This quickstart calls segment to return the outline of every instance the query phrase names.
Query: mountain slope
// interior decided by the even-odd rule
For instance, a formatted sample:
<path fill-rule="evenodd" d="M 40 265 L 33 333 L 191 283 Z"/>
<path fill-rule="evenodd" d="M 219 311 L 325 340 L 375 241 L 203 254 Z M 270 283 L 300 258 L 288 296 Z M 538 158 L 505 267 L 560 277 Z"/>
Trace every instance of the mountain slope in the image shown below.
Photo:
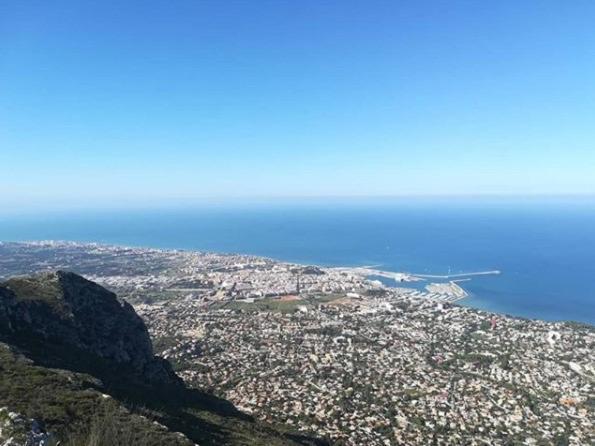
<path fill-rule="evenodd" d="M 44 422 L 48 430 L 65 441 L 72 437 L 82 438 L 101 426 L 110 425 L 123 444 L 132 445 L 190 444 L 211 445 L 322 445 L 326 442 L 307 438 L 256 422 L 227 401 L 184 386 L 167 361 L 154 356 L 149 335 L 143 322 L 128 303 L 119 301 L 113 293 L 73 273 L 57 272 L 36 276 L 12 279 L 0 284 L 0 406 Z"/>

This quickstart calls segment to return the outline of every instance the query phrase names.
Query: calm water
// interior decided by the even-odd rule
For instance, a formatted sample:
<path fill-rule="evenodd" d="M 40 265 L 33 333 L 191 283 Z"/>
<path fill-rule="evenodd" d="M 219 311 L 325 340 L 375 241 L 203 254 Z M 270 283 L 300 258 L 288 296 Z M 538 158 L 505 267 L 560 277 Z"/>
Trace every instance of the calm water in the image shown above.
<path fill-rule="evenodd" d="M 253 205 L 215 207 L 211 206 L 155 211 L 119 211 L 57 215 L 0 217 L 0 240 L 14 241 L 47 239 L 85 241 L 164 248 L 176 248 L 256 254 L 294 262 L 328 265 L 379 265 L 379 269 L 439 274 L 499 269 L 503 275 L 478 277 L 462 285 L 473 295 L 465 304 L 503 313 L 554 320 L 574 320 L 595 323 L 595 200 L 585 200 L 482 202 L 477 200 L 433 201 L 429 200 L 377 202 Z"/>

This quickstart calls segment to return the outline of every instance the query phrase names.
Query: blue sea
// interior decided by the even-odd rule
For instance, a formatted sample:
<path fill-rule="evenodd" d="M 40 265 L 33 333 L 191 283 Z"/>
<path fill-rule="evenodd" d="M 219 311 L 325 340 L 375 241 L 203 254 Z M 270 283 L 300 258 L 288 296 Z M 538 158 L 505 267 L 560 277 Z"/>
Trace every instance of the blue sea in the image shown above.
<path fill-rule="evenodd" d="M 573 320 L 595 324 L 595 198 L 520 199 L 419 199 L 290 201 L 286 202 L 209 204 L 138 210 L 73 211 L 62 213 L 16 214 L 0 216 L 0 241 L 67 240 L 151 247 L 252 254 L 293 262 L 331 266 L 375 265 L 378 269 L 430 274 L 459 273 L 500 269 L 501 275 L 475 277 L 461 285 L 472 295 L 463 304 L 482 309 L 519 316 L 552 320 Z"/>

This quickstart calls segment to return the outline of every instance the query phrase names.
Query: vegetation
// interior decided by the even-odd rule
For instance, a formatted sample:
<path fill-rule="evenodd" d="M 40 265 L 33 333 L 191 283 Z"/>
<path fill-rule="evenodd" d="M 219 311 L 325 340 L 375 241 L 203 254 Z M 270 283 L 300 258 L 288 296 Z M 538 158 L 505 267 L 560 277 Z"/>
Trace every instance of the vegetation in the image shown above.
<path fill-rule="evenodd" d="M 47 429 L 59 438 L 78 446 L 112 444 L 136 444 L 134 443 L 99 443 L 100 439 L 114 438 L 116 430 L 99 435 L 100 419 L 106 421 L 111 420 L 106 427 L 118 425 L 123 426 L 133 435 L 144 440 L 141 444 L 150 446 L 163 444 L 182 445 L 193 444 L 163 429 L 159 429 L 149 420 L 127 409 L 124 405 L 100 392 L 102 383 L 91 375 L 35 365 L 18 351 L 0 342 L 0 406 L 4 406 L 27 417 L 43 421 Z M 84 437 L 89 438 L 89 443 L 79 441 Z"/>
<path fill-rule="evenodd" d="M 65 441 L 61 442 L 64 446 L 143 446 L 154 442 L 152 433 L 145 429 L 131 429 L 129 422 L 123 415 L 122 410 L 113 405 L 108 405 L 100 408 L 92 418 L 88 427 L 68 436 Z"/>
<path fill-rule="evenodd" d="M 57 284 L 49 281 L 45 282 L 41 282 L 27 277 L 20 277 L 16 278 L 12 278 L 1 285 L 8 288 L 15 293 L 14 294 L 17 300 L 33 300 L 48 304 L 53 308 L 59 311 L 63 309 L 63 303 L 60 298 L 61 292 Z"/>

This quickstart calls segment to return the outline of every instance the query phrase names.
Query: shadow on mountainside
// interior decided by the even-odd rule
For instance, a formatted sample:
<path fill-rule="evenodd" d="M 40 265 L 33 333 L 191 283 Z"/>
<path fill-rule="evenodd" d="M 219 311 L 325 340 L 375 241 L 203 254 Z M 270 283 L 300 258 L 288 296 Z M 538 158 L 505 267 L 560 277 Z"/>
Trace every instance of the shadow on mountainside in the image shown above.
<path fill-rule="evenodd" d="M 204 446 L 226 445 L 247 446 L 285 446 L 296 445 L 325 446 L 328 442 L 303 436 L 282 425 L 269 426 L 240 411 L 230 402 L 199 390 L 186 387 L 167 361 L 154 355 L 146 325 L 130 305 L 117 299 L 116 295 L 76 274 L 59 272 L 12 279 L 0 284 L 0 406 L 5 405 L 21 412 L 27 416 L 41 419 L 62 435 L 88 430 L 88 425 L 104 405 L 117 406 L 122 419 L 121 430 L 130 432 L 137 428 L 140 436 L 150 433 L 151 440 L 134 440 L 135 445 L 188 445 L 190 440 Z"/>
<path fill-rule="evenodd" d="M 225 430 L 215 422 L 207 421 L 205 415 L 209 414 L 215 419 L 233 418 L 239 421 L 252 421 L 251 417 L 238 411 L 230 402 L 194 389 L 189 389 L 181 385 L 171 385 L 149 386 L 132 374 L 130 369 L 121 365 L 115 365 L 101 358 L 69 346 L 52 345 L 25 334 L 21 334 L 17 337 L 12 337 L 3 340 L 16 347 L 28 358 L 34 361 L 35 365 L 52 369 L 59 369 L 87 375 L 93 378 L 85 382 L 83 386 L 109 395 L 134 412 L 140 408 L 153 414 L 158 422 L 166 426 L 171 430 L 181 432 L 193 440 L 206 445 L 227 444 L 227 436 Z M 204 412 L 203 417 L 198 416 L 195 411 Z"/>
<path fill-rule="evenodd" d="M 288 440 L 279 444 L 289 443 L 316 446 L 326 446 L 330 444 L 326 441 L 294 433 L 280 432 L 269 427 L 255 422 L 253 417 L 240 411 L 230 402 L 199 390 L 188 388 L 181 384 L 167 385 L 147 385 L 126 366 L 114 364 L 104 359 L 68 345 L 51 344 L 41 340 L 33 334 L 21 333 L 17 336 L 11 336 L 1 340 L 18 348 L 23 355 L 31 360 L 37 365 L 45 368 L 66 370 L 79 374 L 89 375 L 89 379 L 83 383 L 83 387 L 109 395 L 133 412 L 150 413 L 153 419 L 164 425 L 171 431 L 180 432 L 201 445 L 210 446 L 236 443 L 235 438 L 255 438 L 255 441 L 240 442 L 239 444 L 269 445 L 265 437 L 272 436 Z M 257 439 L 262 436 L 262 442 Z"/>

